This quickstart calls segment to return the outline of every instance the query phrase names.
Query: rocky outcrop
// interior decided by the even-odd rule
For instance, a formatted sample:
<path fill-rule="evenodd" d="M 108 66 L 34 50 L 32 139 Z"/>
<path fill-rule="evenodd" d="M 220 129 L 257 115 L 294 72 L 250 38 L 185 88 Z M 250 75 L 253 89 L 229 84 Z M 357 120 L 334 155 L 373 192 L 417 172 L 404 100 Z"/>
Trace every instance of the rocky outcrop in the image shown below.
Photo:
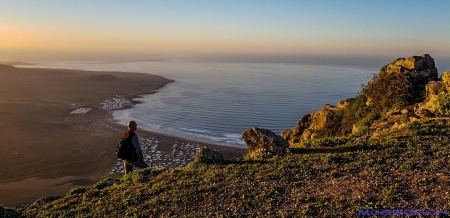
<path fill-rule="evenodd" d="M 448 71 L 444 72 L 441 76 L 441 80 L 446 89 L 447 92 L 450 92 L 450 71 Z"/>
<path fill-rule="evenodd" d="M 335 133 L 341 134 L 358 133 L 363 132 L 369 134 L 375 131 L 391 128 L 399 124 L 425 118 L 433 117 L 436 103 L 438 96 L 443 89 L 450 93 L 450 71 L 444 73 L 438 82 L 438 72 L 433 58 L 428 54 L 424 54 L 419 56 L 412 56 L 408 58 L 399 58 L 384 66 L 380 71 L 380 76 L 375 80 L 369 81 L 372 89 L 368 89 L 369 85 L 365 86 L 359 100 L 365 100 L 365 106 L 380 106 L 392 110 L 385 114 L 367 114 L 356 120 L 348 118 L 350 114 L 359 110 L 351 106 L 355 102 L 356 98 L 350 98 L 339 101 L 337 107 L 327 104 L 322 109 L 315 112 L 304 115 L 298 122 L 296 127 L 282 131 L 281 136 L 291 144 L 295 144 L 305 140 L 328 136 L 334 136 Z M 401 99 L 400 103 L 384 101 L 388 97 L 377 89 L 378 85 L 389 84 L 380 91 L 400 83 L 399 87 L 393 87 L 392 90 L 388 90 L 391 95 L 388 99 Z M 417 103 L 422 100 L 424 91 L 428 100 L 424 103 Z M 374 121 L 371 119 L 377 119 L 383 116 L 383 119 Z M 384 102 L 382 106 L 379 102 Z M 337 128 L 341 128 L 338 133 Z"/>
<path fill-rule="evenodd" d="M 305 115 L 301 118 L 298 120 L 297 125 L 298 127 L 307 128 L 308 128 L 310 124 L 310 120 L 311 114 L 307 114 Z"/>
<path fill-rule="evenodd" d="M 196 151 L 196 155 L 195 162 L 206 163 L 210 164 L 213 163 L 218 163 L 223 162 L 223 155 L 220 153 L 216 151 L 212 150 L 205 146 L 205 147 L 202 148 Z"/>
<path fill-rule="evenodd" d="M 265 129 L 261 129 L 256 127 L 251 128 L 253 129 L 248 129 L 243 131 L 242 136 L 245 143 L 248 149 L 249 153 L 262 153 L 275 154 L 279 154 L 284 153 L 285 149 L 289 147 L 289 143 L 285 139 L 269 130 Z"/>
<path fill-rule="evenodd" d="M 414 72 L 419 74 L 422 78 L 426 78 L 430 80 L 436 80 L 438 77 L 438 72 L 433 58 L 428 54 L 424 54 L 420 56 L 412 56 L 408 58 L 399 58 L 393 61 L 393 62 L 386 66 L 386 72 L 390 74 L 393 73 L 399 73 L 408 74 Z"/>
<path fill-rule="evenodd" d="M 441 81 L 432 81 L 425 85 L 426 96 L 429 97 L 436 96 L 440 93 L 439 92 L 443 90 L 445 86 L 445 83 Z"/>
<path fill-rule="evenodd" d="M 336 109 L 336 107 L 329 104 L 326 104 L 323 109 L 312 113 L 310 119 L 310 123 L 309 128 L 316 130 L 320 130 L 323 129 L 332 117 L 333 116 Z"/>
<path fill-rule="evenodd" d="M 445 71 L 441 76 L 440 81 L 432 81 L 427 84 L 426 84 L 425 88 L 426 94 L 426 101 L 423 102 L 418 104 L 416 108 L 415 112 L 418 116 L 427 118 L 435 116 L 435 113 L 439 113 L 439 111 L 436 111 L 436 105 L 438 100 L 440 96 L 446 95 L 446 93 L 450 93 L 450 71 Z"/>
<path fill-rule="evenodd" d="M 297 127 L 291 129 L 287 129 L 282 131 L 281 136 L 285 139 L 289 141 L 289 143 L 294 144 L 304 140 L 311 139 L 317 137 L 319 132 L 320 132 L 326 128 L 328 124 L 334 117 L 335 113 L 338 108 L 330 104 L 326 104 L 321 110 L 308 114 L 304 115 L 301 119 L 299 119 L 297 123 Z M 354 99 L 349 99 L 341 101 L 341 107 L 345 107 L 349 105 Z M 343 106 L 347 103 L 348 105 Z"/>

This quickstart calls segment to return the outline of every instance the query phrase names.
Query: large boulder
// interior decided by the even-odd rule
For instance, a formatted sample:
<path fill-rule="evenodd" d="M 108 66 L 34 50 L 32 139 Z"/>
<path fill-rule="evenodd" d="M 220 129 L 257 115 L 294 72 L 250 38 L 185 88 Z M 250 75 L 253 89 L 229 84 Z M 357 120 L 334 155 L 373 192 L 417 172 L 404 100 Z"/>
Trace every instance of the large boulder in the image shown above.
<path fill-rule="evenodd" d="M 336 107 L 332 106 L 333 105 L 326 104 L 323 109 L 312 113 L 310 118 L 311 122 L 310 126 L 309 124 L 309 129 L 318 130 L 324 129 L 329 121 L 330 121 L 335 113 Z"/>
<path fill-rule="evenodd" d="M 418 73 L 421 77 L 430 80 L 428 81 L 436 80 L 438 76 L 438 72 L 433 58 L 428 54 L 424 54 L 420 56 L 412 56 L 408 58 L 399 58 L 393 61 L 393 62 L 386 66 L 386 72 L 390 74 L 393 73 L 399 73 L 408 74 L 413 72 Z"/>
<path fill-rule="evenodd" d="M 319 133 L 327 129 L 330 123 L 333 119 L 335 115 L 338 108 L 330 104 L 326 104 L 322 109 L 312 113 L 304 115 L 301 119 L 299 119 L 297 123 L 297 127 L 290 129 L 283 130 L 281 134 L 282 137 L 292 144 L 295 144 L 308 139 L 312 139 L 322 135 Z M 351 104 L 355 100 L 351 98 L 342 101 L 347 105 L 340 107 L 345 107 Z"/>
<path fill-rule="evenodd" d="M 208 163 L 219 163 L 223 161 L 223 155 L 220 153 L 216 151 L 212 150 L 205 146 L 206 147 L 200 148 L 200 149 L 196 151 L 196 155 L 195 162 Z"/>
<path fill-rule="evenodd" d="M 289 147 L 289 143 L 285 139 L 269 130 L 265 129 L 261 129 L 256 127 L 252 127 L 254 128 L 244 130 L 242 134 L 243 139 L 250 153 L 256 152 L 263 153 L 277 154 L 284 153 L 285 149 Z"/>

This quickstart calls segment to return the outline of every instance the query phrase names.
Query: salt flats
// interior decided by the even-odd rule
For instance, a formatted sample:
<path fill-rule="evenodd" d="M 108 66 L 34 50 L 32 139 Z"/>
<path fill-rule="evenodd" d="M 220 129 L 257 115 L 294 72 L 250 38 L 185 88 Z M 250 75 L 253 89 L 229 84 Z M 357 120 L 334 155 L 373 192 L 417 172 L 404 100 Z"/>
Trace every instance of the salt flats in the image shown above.
<path fill-rule="evenodd" d="M 69 113 L 71 114 L 85 114 L 91 110 L 93 109 L 90 108 L 79 108 L 71 112 Z"/>
<path fill-rule="evenodd" d="M 157 147 L 161 146 L 161 142 L 154 138 L 146 138 L 140 137 L 141 148 L 143 152 L 144 160 L 152 168 L 170 169 L 171 168 L 187 166 L 190 163 L 195 159 L 195 152 L 201 147 L 199 144 L 183 142 L 175 141 L 173 145 L 171 145 L 171 149 L 162 149 Z M 110 171 L 108 175 L 117 174 L 123 174 L 123 165 L 122 160 L 118 159 L 115 164 Z"/>
<path fill-rule="evenodd" d="M 100 108 L 107 110 L 113 110 L 122 109 L 127 106 L 130 106 L 131 104 L 132 103 L 128 100 L 124 98 L 112 98 L 112 100 L 107 100 L 100 104 L 103 106 Z"/>

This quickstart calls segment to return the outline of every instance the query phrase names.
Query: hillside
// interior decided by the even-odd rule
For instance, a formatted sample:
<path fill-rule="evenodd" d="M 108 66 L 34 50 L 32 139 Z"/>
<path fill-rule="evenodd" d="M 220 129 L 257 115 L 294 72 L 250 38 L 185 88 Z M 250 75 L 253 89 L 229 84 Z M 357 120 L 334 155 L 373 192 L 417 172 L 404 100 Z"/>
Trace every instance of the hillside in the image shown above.
<path fill-rule="evenodd" d="M 243 137 L 249 148 L 249 152 L 243 159 L 221 160 L 221 155 L 198 155 L 197 161 L 186 167 L 165 171 L 157 169 L 148 169 L 134 172 L 118 179 L 106 178 L 91 187 L 74 188 L 63 197 L 47 197 L 29 205 L 5 212 L 0 207 L 0 213 L 26 217 L 321 217 L 356 217 L 360 215 L 414 215 L 419 216 L 444 215 L 450 204 L 450 145 L 450 106 L 449 85 L 450 72 L 445 72 L 440 79 L 431 56 L 423 55 L 397 60 L 383 67 L 363 88 L 361 94 L 354 98 L 341 101 L 337 107 L 325 105 L 323 109 L 304 116 L 299 120 L 297 127 L 283 131 L 282 138 L 266 130 L 253 129 L 244 131 Z M 204 156 L 218 159 L 216 161 L 205 161 Z"/>
<path fill-rule="evenodd" d="M 270 217 L 354 217 L 361 209 L 446 209 L 450 201 L 449 158 L 450 153 L 448 119 L 413 123 L 385 137 L 365 142 L 352 140 L 340 145 L 344 140 L 317 141 L 311 148 L 290 148 L 285 156 L 277 156 L 264 160 L 249 160 L 231 161 L 220 164 L 211 164 L 195 163 L 185 168 L 181 168 L 166 172 L 151 170 L 136 172 L 119 179 L 106 179 L 87 189 L 79 188 L 68 193 L 66 197 L 41 205 L 33 205 L 23 210 L 24 217 L 103 217 L 108 216 L 149 217 L 168 217 L 172 216 L 205 217 L 217 216 L 234 217 L 246 216 L 255 217 L 265 216 Z M 334 145 L 329 148 L 323 145 Z"/>

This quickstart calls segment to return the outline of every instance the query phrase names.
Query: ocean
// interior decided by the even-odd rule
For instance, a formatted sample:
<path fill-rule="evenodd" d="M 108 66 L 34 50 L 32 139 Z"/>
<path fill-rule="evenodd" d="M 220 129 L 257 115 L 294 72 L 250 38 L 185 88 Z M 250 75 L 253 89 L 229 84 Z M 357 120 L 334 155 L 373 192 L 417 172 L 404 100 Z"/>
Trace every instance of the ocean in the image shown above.
<path fill-rule="evenodd" d="M 203 62 L 162 61 L 158 62 L 123 62 L 119 63 L 83 62 L 69 62 L 47 63 L 37 67 L 67 68 L 88 70 L 138 72 L 158 75 L 176 81 L 169 84 L 154 94 L 141 96 L 138 100 L 144 102 L 129 109 L 114 111 L 113 115 L 116 120 L 123 124 L 130 120 L 136 120 L 141 128 L 148 130 L 216 144 L 235 146 L 245 146 L 240 134 L 246 129 L 256 127 L 269 129 L 278 134 L 285 129 L 295 127 L 298 119 L 305 114 L 321 109 L 327 103 L 334 105 L 340 100 L 355 96 L 361 90 L 361 84 L 366 83 L 372 74 L 378 73 L 378 69 L 321 65 L 269 63 L 237 63 Z"/>

